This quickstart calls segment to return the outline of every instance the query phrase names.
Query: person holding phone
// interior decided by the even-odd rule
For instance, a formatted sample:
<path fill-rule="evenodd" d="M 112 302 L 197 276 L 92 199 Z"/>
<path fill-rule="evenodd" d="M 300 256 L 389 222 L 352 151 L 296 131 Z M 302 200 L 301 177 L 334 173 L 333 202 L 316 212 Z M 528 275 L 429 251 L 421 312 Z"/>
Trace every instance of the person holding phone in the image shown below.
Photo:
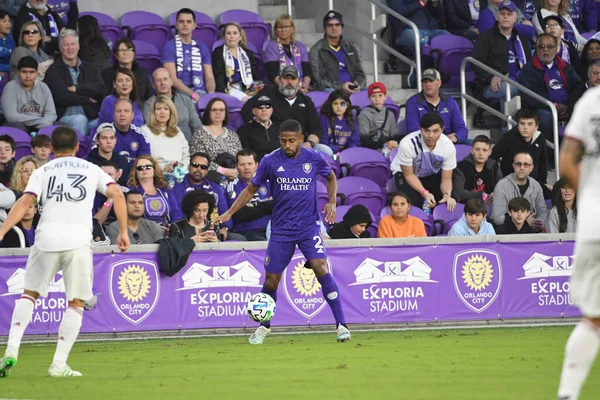
<path fill-rule="evenodd" d="M 215 200 L 214 196 L 206 192 L 199 190 L 194 190 L 189 192 L 184 196 L 181 207 L 182 211 L 186 217 L 175 222 L 170 226 L 169 233 L 169 237 L 191 238 L 195 243 L 213 242 L 217 242 L 221 241 L 221 236 L 216 229 L 212 226 L 210 218 L 215 208 Z"/>

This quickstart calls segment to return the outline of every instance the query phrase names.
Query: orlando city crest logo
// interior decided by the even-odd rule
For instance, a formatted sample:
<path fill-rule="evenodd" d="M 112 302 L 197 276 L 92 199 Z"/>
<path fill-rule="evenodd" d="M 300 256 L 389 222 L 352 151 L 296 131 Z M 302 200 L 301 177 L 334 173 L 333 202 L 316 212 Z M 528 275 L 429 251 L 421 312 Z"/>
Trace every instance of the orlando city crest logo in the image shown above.
<path fill-rule="evenodd" d="M 453 270 L 453 277 L 455 290 L 463 303 L 472 310 L 478 313 L 482 312 L 492 305 L 499 293 L 501 287 L 502 277 L 502 269 L 499 255 L 496 251 L 482 250 L 470 250 L 461 252 L 455 255 Z"/>
<path fill-rule="evenodd" d="M 306 174 L 310 174 L 310 173 L 312 170 L 312 165 L 309 163 L 304 163 L 303 166 L 303 170 Z"/>
<path fill-rule="evenodd" d="M 141 260 L 127 260 L 116 263 L 111 266 L 110 279 L 110 295 L 113 305 L 122 317 L 133 324 L 139 324 L 151 314 L 157 304 L 160 292 L 160 284 L 157 265 L 152 262 Z"/>
<path fill-rule="evenodd" d="M 284 291 L 289 302 L 296 312 L 308 319 L 315 317 L 325 306 L 326 302 L 323 296 L 321 284 L 318 281 L 312 269 L 304 268 L 306 260 L 302 254 L 298 254 L 293 257 L 290 263 L 283 273 L 283 277 Z M 328 270 L 332 273 L 331 265 L 327 259 Z"/>

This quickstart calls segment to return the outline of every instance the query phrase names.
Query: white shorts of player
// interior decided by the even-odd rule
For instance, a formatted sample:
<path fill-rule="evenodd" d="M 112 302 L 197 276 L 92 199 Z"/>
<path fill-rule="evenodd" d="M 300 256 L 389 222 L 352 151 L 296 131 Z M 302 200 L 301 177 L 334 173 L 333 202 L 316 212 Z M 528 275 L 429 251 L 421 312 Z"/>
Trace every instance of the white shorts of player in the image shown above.
<path fill-rule="evenodd" d="M 573 302 L 577 305 L 584 316 L 592 318 L 600 318 L 600 242 L 591 242 L 577 241 L 575 248 L 575 265 L 571 280 L 570 296 Z"/>
<path fill-rule="evenodd" d="M 66 295 L 68 301 L 75 299 L 88 300 L 93 296 L 92 292 L 93 276 L 93 259 L 91 246 L 83 246 L 72 250 L 56 252 L 47 252 L 39 250 L 34 246 L 31 248 L 26 267 L 25 278 L 25 289 L 39 293 L 43 297 L 47 297 L 49 285 L 53 280 L 58 271 L 62 269 Z"/>

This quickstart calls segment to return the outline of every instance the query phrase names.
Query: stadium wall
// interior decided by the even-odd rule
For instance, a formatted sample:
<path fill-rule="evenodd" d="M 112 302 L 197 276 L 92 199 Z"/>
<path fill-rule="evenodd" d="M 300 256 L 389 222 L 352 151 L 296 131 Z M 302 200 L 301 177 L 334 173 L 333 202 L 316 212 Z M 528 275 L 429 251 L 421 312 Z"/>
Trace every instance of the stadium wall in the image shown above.
<path fill-rule="evenodd" d="M 348 322 L 352 324 L 383 324 L 530 319 L 575 317 L 580 315 L 569 296 L 569 279 L 573 265 L 573 235 L 519 235 L 469 238 L 453 237 L 419 239 L 326 241 L 327 253 L 332 273 L 336 279 Z M 264 278 L 265 243 L 238 243 L 197 246 L 182 271 L 170 278 L 158 273 L 157 246 L 137 246 L 135 252 L 113 253 L 114 247 L 94 248 L 95 292 L 99 293 L 97 309 L 85 314 L 82 333 L 131 332 L 212 328 L 243 328 L 254 325 L 245 314 L 245 304 L 252 294 L 259 292 Z M 331 325 L 332 317 L 312 271 L 305 269 L 303 257 L 298 251 L 285 271 L 279 288 L 275 325 L 281 326 Z M 0 253 L 0 336 L 7 335 L 13 306 L 23 289 L 27 249 L 10 249 Z M 27 334 L 56 333 L 66 306 L 62 277 L 59 273 L 51 284 L 48 298 L 39 299 Z"/>

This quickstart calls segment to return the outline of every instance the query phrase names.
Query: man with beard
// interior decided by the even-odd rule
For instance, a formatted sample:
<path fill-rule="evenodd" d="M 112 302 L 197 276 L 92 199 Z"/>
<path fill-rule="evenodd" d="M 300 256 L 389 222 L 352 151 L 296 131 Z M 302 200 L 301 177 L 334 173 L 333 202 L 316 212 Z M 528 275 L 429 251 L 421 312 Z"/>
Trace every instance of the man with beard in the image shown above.
<path fill-rule="evenodd" d="M 318 113 L 311 98 L 299 91 L 300 87 L 300 82 L 298 69 L 294 66 L 290 65 L 282 69 L 280 76 L 279 85 L 272 84 L 268 85 L 254 96 L 258 99 L 265 96 L 271 99 L 273 109 L 273 113 L 271 119 L 273 123 L 280 122 L 290 119 L 299 121 L 304 139 L 303 147 L 318 149 L 325 145 L 319 144 L 322 134 Z M 247 101 L 242 108 L 242 114 L 244 121 L 251 121 L 253 117 L 252 109 L 254 101 Z"/>

